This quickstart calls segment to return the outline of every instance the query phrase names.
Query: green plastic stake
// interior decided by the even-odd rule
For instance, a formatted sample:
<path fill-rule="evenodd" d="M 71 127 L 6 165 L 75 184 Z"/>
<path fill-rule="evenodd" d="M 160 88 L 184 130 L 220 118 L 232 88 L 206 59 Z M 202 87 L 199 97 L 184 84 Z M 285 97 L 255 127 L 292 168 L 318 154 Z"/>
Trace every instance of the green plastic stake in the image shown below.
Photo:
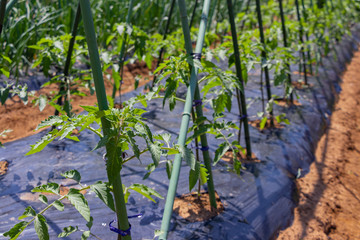
<path fill-rule="evenodd" d="M 97 46 L 96 37 L 90 4 L 89 0 L 80 0 L 81 7 L 81 11 L 83 19 L 85 30 L 86 39 L 88 46 L 91 67 L 92 69 L 92 74 L 94 79 L 96 95 L 98 103 L 99 110 L 107 110 L 108 106 L 105 89 L 101 65 Z M 118 221 L 118 228 L 124 231 L 129 229 L 129 225 L 125 202 L 122 185 L 121 179 L 120 172 L 115 176 L 110 176 L 108 168 L 108 180 L 112 179 L 111 183 L 113 186 L 113 190 L 115 201 L 116 212 Z M 101 119 L 104 135 L 105 136 L 109 134 L 110 130 L 110 122 L 106 118 L 102 117 Z M 119 234 L 118 239 L 127 240 L 132 240 L 130 235 L 122 237 Z M 109 152 L 111 146 L 111 142 L 106 145 L 106 151 Z M 107 161 L 114 161 L 114 159 L 107 159 Z"/>
<path fill-rule="evenodd" d="M 285 19 L 283 9 L 282 0 L 279 0 L 280 15 L 281 17 L 282 30 L 284 45 L 285 49 L 286 48 L 288 47 L 287 38 L 287 33 Z M 288 75 L 288 87 L 290 87 L 292 83 L 291 76 L 291 70 L 289 62 L 286 63 L 289 72 Z M 290 102 L 293 103 L 293 93 L 291 93 L 290 96 Z"/>
<path fill-rule="evenodd" d="M 261 43 L 263 47 L 263 49 L 261 52 L 261 59 L 262 57 L 261 65 L 262 63 L 267 61 L 266 47 L 265 43 L 265 39 L 263 29 L 262 17 L 261 13 L 261 9 L 260 0 L 256 0 L 256 7 L 258 20 L 260 36 Z M 269 74 L 269 70 L 267 66 L 265 66 L 264 69 L 265 74 L 266 86 L 268 101 L 270 101 L 272 97 L 271 91 L 270 78 Z M 270 114 L 270 122 L 272 128 L 274 125 L 273 116 L 273 112 L 271 109 Z M 262 66 L 261 66 L 262 68 L 264 67 Z"/>
<path fill-rule="evenodd" d="M 181 155 L 177 154 L 175 157 L 168 190 L 161 227 L 161 234 L 159 238 L 163 240 L 167 238 L 171 217 L 173 210 L 173 205 L 180 173 L 181 167 Z M 181 146 L 184 146 L 186 141 L 187 132 L 191 115 L 193 101 L 195 93 L 197 86 L 197 76 L 199 69 L 196 67 L 192 67 L 191 72 L 190 83 L 187 92 L 186 98 L 180 129 L 178 140 L 178 144 Z M 192 48 L 191 41 L 189 26 L 187 15 L 186 4 L 184 0 L 178 0 L 178 4 L 180 12 L 182 26 L 185 42 L 185 47 L 189 54 L 192 52 Z M 203 45 L 206 28 L 206 21 L 210 5 L 210 0 L 205 0 L 203 8 L 202 16 L 199 29 L 199 33 L 196 46 L 195 52 L 201 54 Z"/>
<path fill-rule="evenodd" d="M 302 24 L 301 17 L 300 13 L 298 0 L 295 0 L 296 10 L 298 21 L 300 25 L 299 34 L 299 38 L 300 42 L 302 45 L 301 50 L 300 48 L 300 53 L 302 57 L 302 65 L 304 73 L 305 86 L 306 85 L 308 85 L 307 74 L 306 64 L 306 60 L 304 50 L 303 43 L 304 45 L 303 36 L 303 28 Z M 299 73 L 301 73 L 301 69 L 299 67 Z M 300 65 L 301 67 L 301 62 Z"/>
<path fill-rule="evenodd" d="M 4 22 L 6 8 L 7 0 L 1 0 L 0 5 L 0 37 L 1 35 Z"/>
<path fill-rule="evenodd" d="M 235 63 L 236 70 L 236 74 L 242 87 L 243 90 L 244 88 L 244 82 L 242 74 L 241 60 L 240 56 L 238 43 L 237 39 L 237 35 L 234 17 L 232 2 L 232 0 L 227 0 L 227 3 L 230 23 L 231 27 L 231 31 L 234 49 Z M 241 91 L 238 89 L 236 89 L 236 92 L 238 100 L 239 110 L 242 114 L 241 118 L 240 119 L 240 126 L 243 118 L 245 136 L 245 140 L 247 153 L 247 158 L 251 158 L 252 154 L 251 147 L 250 136 L 248 123 L 246 103 L 245 94 L 245 90 Z M 238 139 L 238 140 L 240 144 L 240 139 Z M 240 137 L 240 132 L 239 135 Z"/>
<path fill-rule="evenodd" d="M 77 10 L 72 29 L 72 36 L 70 40 L 68 49 L 67 56 L 64 68 L 65 83 L 61 83 L 60 88 L 60 92 L 62 92 L 66 90 L 69 91 L 69 75 L 71 60 L 72 55 L 76 37 L 79 23 L 80 23 L 81 19 L 81 11 L 80 2 L 77 7 Z M 64 97 L 64 101 L 67 102 L 67 106 L 69 106 L 70 106 L 70 95 L 69 93 Z M 58 99 L 57 103 L 58 105 L 62 105 L 62 96 Z M 71 114 L 70 111 L 70 107 L 68 107 L 66 110 L 68 116 L 72 115 Z M 55 110 L 55 115 L 59 114 L 59 110 Z"/>
<path fill-rule="evenodd" d="M 313 71 L 311 63 L 311 55 L 310 50 L 307 50 L 307 56 L 309 67 L 310 73 L 312 76 L 313 72 Z M 302 4 L 302 10 L 305 23 L 306 22 L 308 21 L 305 5 L 304 0 L 301 0 Z M 306 41 L 309 41 L 309 36 L 308 32 L 305 33 Z"/>

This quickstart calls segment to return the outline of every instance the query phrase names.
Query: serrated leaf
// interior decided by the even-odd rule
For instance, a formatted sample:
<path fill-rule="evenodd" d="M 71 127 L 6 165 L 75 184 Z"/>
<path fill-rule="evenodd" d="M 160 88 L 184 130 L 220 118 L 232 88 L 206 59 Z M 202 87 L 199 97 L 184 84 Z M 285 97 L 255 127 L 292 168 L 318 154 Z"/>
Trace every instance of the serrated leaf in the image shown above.
<path fill-rule="evenodd" d="M 163 197 L 156 191 L 155 190 L 150 188 L 145 185 L 141 184 L 133 184 L 127 188 L 135 191 L 147 198 L 154 202 L 157 202 L 150 196 L 155 196 L 161 199 L 163 199 Z"/>
<path fill-rule="evenodd" d="M 213 162 L 214 160 L 214 165 L 218 164 L 217 163 L 228 150 L 229 150 L 230 146 L 229 147 L 228 143 L 224 142 L 225 143 L 220 144 L 218 148 L 217 148 L 215 152 L 215 156 Z"/>
<path fill-rule="evenodd" d="M 92 151 L 94 151 L 102 147 L 107 146 L 105 145 L 109 142 L 109 138 L 107 135 L 101 138 L 100 139 L 96 146 L 95 147 Z"/>
<path fill-rule="evenodd" d="M 34 225 L 36 233 L 37 233 L 39 240 L 49 240 L 48 228 L 45 217 L 39 214 L 38 214 L 35 219 Z"/>
<path fill-rule="evenodd" d="M 95 193 L 109 208 L 115 212 L 114 200 L 110 190 L 107 184 L 100 182 L 97 183 L 90 186 L 90 187 Z"/>
<path fill-rule="evenodd" d="M 208 172 L 204 165 L 202 163 L 200 166 L 200 177 L 199 177 L 201 185 L 203 185 L 207 182 L 208 178 Z"/>
<path fill-rule="evenodd" d="M 78 231 L 78 227 L 69 226 L 64 228 L 63 227 L 63 232 L 61 232 L 58 236 L 58 238 L 66 237 L 75 232 Z"/>
<path fill-rule="evenodd" d="M 50 116 L 49 118 L 43 121 L 37 126 L 35 130 L 37 130 L 42 129 L 42 128 L 56 125 L 60 124 L 64 122 L 61 116 Z"/>
<path fill-rule="evenodd" d="M 70 188 L 69 192 L 66 197 L 67 197 L 70 202 L 78 211 L 84 218 L 85 220 L 89 222 L 90 220 L 90 210 L 87 202 L 85 198 L 80 192 L 78 189 Z"/>
<path fill-rule="evenodd" d="M 5 88 L 0 88 L 0 100 L 2 105 L 5 103 L 8 97 L 10 89 L 7 87 Z"/>
<path fill-rule="evenodd" d="M 31 150 L 25 154 L 25 156 L 33 154 L 41 151 L 42 150 L 57 137 L 55 136 L 50 135 L 52 134 L 47 134 L 39 140 L 39 141 L 35 143 L 37 144 L 31 145 Z"/>
<path fill-rule="evenodd" d="M 88 239 L 90 235 L 90 231 L 84 231 L 81 237 L 81 240 L 87 240 Z"/>
<path fill-rule="evenodd" d="M 182 157 L 186 162 L 189 167 L 193 170 L 195 170 L 195 168 L 196 160 L 194 155 L 192 151 L 186 147 L 179 147 L 179 150 L 182 156 Z"/>
<path fill-rule="evenodd" d="M 40 194 L 38 199 L 45 204 L 48 205 L 48 201 L 47 197 L 41 194 Z"/>
<path fill-rule="evenodd" d="M 35 192 L 48 193 L 59 194 L 60 192 L 60 188 L 59 184 L 55 183 L 50 183 L 36 187 L 35 188 L 31 190 L 31 192 Z"/>
<path fill-rule="evenodd" d="M 42 112 L 46 106 L 47 102 L 48 101 L 46 96 L 44 95 L 40 95 L 39 98 L 39 108 L 40 112 Z"/>
<path fill-rule="evenodd" d="M 73 170 L 66 171 L 66 172 L 61 174 L 61 176 L 62 176 L 68 179 L 72 179 L 79 183 L 81 179 L 81 175 L 80 174 L 77 170 L 73 169 Z"/>
<path fill-rule="evenodd" d="M 17 239 L 17 238 L 23 231 L 28 223 L 27 221 L 21 221 L 15 225 L 8 231 L 3 234 L 3 236 L 12 238 L 10 239 L 12 240 Z"/>
<path fill-rule="evenodd" d="M 200 173 L 200 166 L 199 162 L 196 161 L 195 168 L 194 170 L 190 169 L 189 176 L 189 191 L 190 191 L 194 188 L 196 184 L 199 179 Z"/>
<path fill-rule="evenodd" d="M 60 211 L 64 211 L 64 206 L 59 200 L 55 200 L 53 203 L 53 205 L 56 209 Z"/>
<path fill-rule="evenodd" d="M 30 206 L 28 206 L 25 210 L 23 214 L 21 214 L 23 215 L 17 218 L 20 220 L 21 220 L 27 217 L 32 217 L 36 216 L 36 213 L 34 209 Z"/>
<path fill-rule="evenodd" d="M 161 147 L 156 144 L 150 144 L 149 146 L 149 150 L 151 154 L 153 161 L 156 167 L 157 166 L 158 166 L 161 156 L 162 152 Z"/>

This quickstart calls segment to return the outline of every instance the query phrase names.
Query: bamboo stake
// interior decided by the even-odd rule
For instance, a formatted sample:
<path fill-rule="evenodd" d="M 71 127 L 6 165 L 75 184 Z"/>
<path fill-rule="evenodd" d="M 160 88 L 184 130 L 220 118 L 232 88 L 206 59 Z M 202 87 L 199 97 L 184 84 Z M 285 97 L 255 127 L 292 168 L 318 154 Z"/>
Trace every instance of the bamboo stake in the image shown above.
<path fill-rule="evenodd" d="M 307 50 L 307 55 L 308 63 L 311 76 L 313 73 L 313 71 L 311 61 L 311 55 L 310 50 Z M 306 23 L 308 21 L 305 5 L 304 0 L 301 0 L 302 4 L 302 8 L 303 16 Z M 309 36 L 308 32 L 305 32 L 305 36 L 307 43 L 309 40 Z"/>
<path fill-rule="evenodd" d="M 263 68 L 262 64 L 267 61 L 266 47 L 265 43 L 265 39 L 263 29 L 262 17 L 261 13 L 261 9 L 260 0 L 256 0 L 256 7 L 258 19 L 259 28 L 260 36 L 261 43 L 263 47 L 263 49 L 261 52 L 261 57 L 262 59 L 261 64 L 261 68 Z M 267 66 L 264 67 L 265 77 L 266 87 L 267 91 L 267 95 L 268 101 L 270 101 L 272 97 L 271 91 L 270 78 L 269 74 L 269 70 Z M 270 124 L 272 128 L 274 126 L 273 115 L 273 110 L 271 110 L 269 114 L 270 114 Z"/>
<path fill-rule="evenodd" d="M 67 56 L 64 68 L 64 72 L 65 82 L 60 84 L 60 93 L 66 90 L 69 91 L 70 84 L 69 83 L 69 75 L 71 60 L 72 55 L 76 37 L 79 23 L 80 23 L 81 19 L 81 10 L 80 3 L 78 3 L 77 10 L 73 25 L 72 32 L 72 36 L 70 40 L 68 49 Z M 69 93 L 65 95 L 64 100 L 67 104 L 68 108 L 64 110 L 66 111 L 68 116 L 70 117 L 71 113 L 70 112 L 70 95 Z M 62 105 L 62 96 L 57 100 L 57 105 Z M 59 115 L 59 111 L 55 109 L 55 115 Z"/>
<path fill-rule="evenodd" d="M 100 61 L 97 44 L 93 20 L 91 10 L 90 4 L 89 0 L 80 0 L 81 8 L 81 12 L 83 17 L 86 37 L 92 70 L 92 74 L 94 79 L 97 101 L 98 101 L 99 110 L 107 110 L 108 106 Z M 115 201 L 116 212 L 118 221 L 118 228 L 124 231 L 129 229 L 129 225 L 122 185 L 121 179 L 120 172 L 115 175 L 117 176 L 111 176 L 109 170 L 107 168 L 109 181 L 113 179 L 111 183 L 113 186 L 113 190 Z M 101 118 L 104 136 L 107 136 L 111 130 L 110 128 L 111 126 L 109 121 L 104 117 Z M 130 235 L 123 237 L 119 235 L 117 240 L 132 240 Z M 111 142 L 106 145 L 106 151 L 109 152 L 111 148 Z M 106 161 L 116 161 L 120 159 L 109 159 Z"/>
<path fill-rule="evenodd" d="M 244 82 L 242 74 L 241 60 L 240 56 L 238 43 L 237 40 L 237 35 L 234 17 L 232 2 L 232 0 L 227 0 L 227 3 L 230 23 L 231 27 L 231 31 L 234 49 L 235 63 L 237 76 L 239 80 L 239 82 L 242 87 L 242 91 L 238 89 L 236 89 L 237 99 L 238 97 L 239 110 L 239 114 L 241 111 L 240 120 L 240 128 L 241 126 L 242 121 L 243 119 L 244 126 L 245 138 L 247 154 L 247 158 L 251 158 L 252 154 L 251 147 L 250 136 L 248 122 L 246 103 L 244 87 Z M 240 138 L 240 131 L 239 133 L 239 138 Z M 239 143 L 240 145 L 240 139 L 239 140 L 238 138 Z"/>
<path fill-rule="evenodd" d="M 198 3 L 198 0 L 195 0 L 195 3 L 192 14 L 189 27 L 191 31 L 191 27 L 192 27 L 195 16 Z"/>
<path fill-rule="evenodd" d="M 283 35 L 284 47 L 286 48 L 288 47 L 287 38 L 287 32 L 285 24 L 285 20 L 282 3 L 282 0 L 279 0 L 280 16 L 281 16 L 282 30 Z M 286 63 L 289 72 L 288 73 L 288 84 L 287 88 L 292 87 L 291 86 L 292 82 L 291 77 L 291 70 L 289 62 Z M 293 103 L 293 93 L 291 93 L 290 96 L 290 102 Z M 285 90 L 287 91 L 289 89 Z"/>
<path fill-rule="evenodd" d="M 304 45 L 303 36 L 303 27 L 302 25 L 300 13 L 298 0 L 295 0 L 296 9 L 298 21 L 300 25 L 299 34 L 299 38 L 300 42 L 302 45 L 300 51 L 300 53 L 302 57 L 302 61 L 303 69 L 304 73 L 305 85 L 308 85 L 307 74 L 306 64 L 306 60 L 304 50 L 303 43 Z M 301 71 L 299 68 L 299 73 L 301 73 Z M 300 62 L 301 62 L 301 58 L 300 57 Z M 301 63 L 300 64 L 301 67 Z"/>
<path fill-rule="evenodd" d="M 167 238 L 171 217 L 173 210 L 173 205 L 180 173 L 181 167 L 181 155 L 177 154 L 174 160 L 173 169 L 171 175 L 168 192 L 165 205 L 164 214 L 162 220 L 161 229 L 162 233 L 159 238 L 163 240 Z M 184 147 L 186 139 L 191 113 L 193 100 L 197 86 L 197 76 L 199 69 L 196 67 L 192 67 L 191 70 L 190 84 L 187 90 L 186 100 L 182 117 L 181 125 L 178 140 L 178 144 Z M 188 53 L 192 53 L 192 48 L 188 21 L 187 16 L 186 4 L 184 0 L 178 0 L 178 4 L 180 12 L 181 19 L 185 42 L 185 46 Z M 200 24 L 199 33 L 196 46 L 196 52 L 201 54 L 203 45 L 206 28 L 206 20 L 208 15 L 210 4 L 210 0 L 205 0 L 204 3 L 202 16 Z"/>

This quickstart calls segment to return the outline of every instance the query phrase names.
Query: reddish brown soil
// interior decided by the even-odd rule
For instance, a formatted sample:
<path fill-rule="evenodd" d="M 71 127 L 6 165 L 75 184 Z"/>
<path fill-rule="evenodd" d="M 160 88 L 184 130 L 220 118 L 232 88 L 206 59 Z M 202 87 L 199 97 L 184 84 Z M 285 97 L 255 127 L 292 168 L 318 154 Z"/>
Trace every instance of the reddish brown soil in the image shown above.
<path fill-rule="evenodd" d="M 275 99 L 276 102 L 275 103 L 280 106 L 284 107 L 297 106 L 301 106 L 301 102 L 300 104 L 297 100 L 294 99 L 291 103 L 289 99 L 285 99 L 281 98 L 282 99 Z"/>
<path fill-rule="evenodd" d="M 313 84 L 307 84 L 307 86 L 304 82 L 296 81 L 298 82 L 293 82 L 291 83 L 294 88 L 299 90 L 304 89 L 312 88 L 313 86 Z"/>
<path fill-rule="evenodd" d="M 12 99 L 7 100 L 4 106 L 0 104 L 0 132 L 6 129 L 12 129 L 13 131 L 6 134 L 6 137 L 0 137 L 1 143 L 13 141 L 37 133 L 33 131 L 41 121 L 54 114 L 54 108 L 50 106 L 46 106 L 44 110 L 40 112 L 39 108 L 29 103 L 25 106 L 17 96 Z M 134 78 L 138 75 L 143 76 L 139 83 L 139 86 L 146 84 L 150 79 L 148 70 L 145 63 L 137 63 L 135 64 L 128 64 L 124 69 L 124 82 L 122 85 L 122 93 L 128 92 L 134 89 Z M 78 96 L 72 96 L 73 111 L 77 113 L 83 110 L 79 105 L 94 105 L 97 103 L 95 94 L 91 96 L 89 91 L 85 89 L 82 90 L 88 95 L 84 97 Z M 37 95 L 44 94 L 50 97 L 52 91 L 56 92 L 59 90 L 57 85 L 51 85 L 36 92 Z M 107 95 L 111 95 L 112 91 L 112 87 L 111 80 L 105 80 L 105 83 Z M 119 94 L 117 91 L 117 97 Z"/>
<path fill-rule="evenodd" d="M 224 211 L 224 207 L 217 193 L 216 194 L 217 205 L 217 209 L 211 210 L 211 207 L 208 193 L 202 192 L 201 193 L 199 198 L 197 193 L 184 194 L 179 198 L 175 199 L 173 207 L 173 210 L 182 217 L 190 222 L 206 221 L 216 216 Z"/>
<path fill-rule="evenodd" d="M 293 239 L 296 240 L 321 240 L 326 239 L 347 240 L 360 240 L 360 136 L 360 52 L 357 52 L 347 70 L 343 76 L 342 91 L 336 106 L 326 133 L 321 139 L 316 151 L 316 161 L 311 165 L 310 172 L 304 178 L 297 180 L 299 195 L 299 204 L 295 211 L 294 222 L 291 227 L 280 233 L 278 239 L 285 240 Z"/>
<path fill-rule="evenodd" d="M 0 162 L 0 176 L 6 174 L 6 171 L 7 173 L 9 163 L 5 160 L 1 161 Z"/>

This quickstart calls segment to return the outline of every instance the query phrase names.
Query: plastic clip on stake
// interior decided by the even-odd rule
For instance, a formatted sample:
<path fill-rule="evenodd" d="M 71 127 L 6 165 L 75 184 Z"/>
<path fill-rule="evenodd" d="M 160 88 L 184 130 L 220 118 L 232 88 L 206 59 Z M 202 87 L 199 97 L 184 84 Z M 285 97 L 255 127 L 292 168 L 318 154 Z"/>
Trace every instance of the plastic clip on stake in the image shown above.
<path fill-rule="evenodd" d="M 248 115 L 239 115 L 239 119 L 242 120 L 248 117 Z"/>
<path fill-rule="evenodd" d="M 126 230 L 121 230 L 117 228 L 112 226 L 112 222 L 113 223 L 117 221 L 113 220 L 109 223 L 109 227 L 110 231 L 116 232 L 117 233 L 124 237 L 124 236 L 128 236 L 131 235 L 131 225 L 129 222 L 129 228 Z M 128 220 L 130 218 L 142 217 L 143 214 L 141 212 L 140 214 L 132 215 L 133 216 L 128 216 Z"/>
<path fill-rule="evenodd" d="M 194 100 L 193 103 L 194 101 L 193 107 L 200 106 L 203 104 L 202 100 Z"/>
<path fill-rule="evenodd" d="M 200 53 L 192 53 L 191 56 L 193 59 L 201 60 L 202 54 Z"/>

